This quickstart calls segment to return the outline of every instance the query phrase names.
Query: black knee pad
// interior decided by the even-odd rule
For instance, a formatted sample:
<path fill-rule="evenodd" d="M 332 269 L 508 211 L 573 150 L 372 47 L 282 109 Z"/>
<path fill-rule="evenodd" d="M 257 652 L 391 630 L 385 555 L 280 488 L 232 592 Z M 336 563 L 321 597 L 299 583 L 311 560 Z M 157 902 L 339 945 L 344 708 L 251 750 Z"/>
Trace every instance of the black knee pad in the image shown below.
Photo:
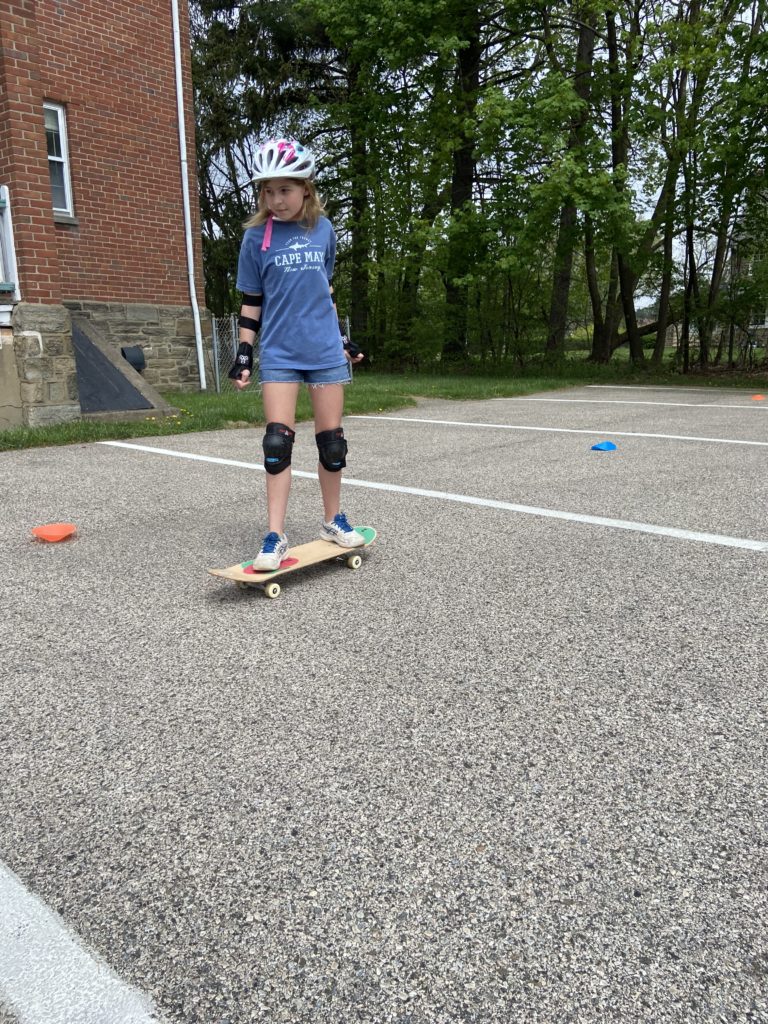
<path fill-rule="evenodd" d="M 284 424 L 271 422 L 266 425 L 266 433 L 263 439 L 264 461 L 266 472 L 273 475 L 279 474 L 290 466 L 295 432 Z"/>
<path fill-rule="evenodd" d="M 335 429 L 320 432 L 316 434 L 316 441 L 318 448 L 321 465 L 328 471 L 337 472 L 343 469 L 346 465 L 347 443 L 344 438 L 343 429 L 340 427 Z"/>

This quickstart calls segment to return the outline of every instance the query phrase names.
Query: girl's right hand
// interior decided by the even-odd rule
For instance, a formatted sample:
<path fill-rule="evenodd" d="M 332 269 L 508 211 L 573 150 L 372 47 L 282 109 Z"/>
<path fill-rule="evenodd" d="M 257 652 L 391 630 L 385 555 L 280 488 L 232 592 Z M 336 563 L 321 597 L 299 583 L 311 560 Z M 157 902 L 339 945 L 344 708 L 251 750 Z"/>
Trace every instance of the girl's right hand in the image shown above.
<path fill-rule="evenodd" d="M 253 365 L 253 343 L 241 341 L 237 350 L 234 363 L 228 374 L 229 378 L 233 380 L 235 387 L 239 390 L 247 386 Z"/>

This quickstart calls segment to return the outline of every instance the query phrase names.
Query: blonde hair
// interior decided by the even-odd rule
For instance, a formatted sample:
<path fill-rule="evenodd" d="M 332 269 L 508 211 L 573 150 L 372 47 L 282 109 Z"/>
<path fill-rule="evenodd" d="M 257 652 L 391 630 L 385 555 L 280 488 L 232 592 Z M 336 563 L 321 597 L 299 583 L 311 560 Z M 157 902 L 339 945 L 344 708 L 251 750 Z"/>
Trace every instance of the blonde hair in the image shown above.
<path fill-rule="evenodd" d="M 309 180 L 295 179 L 305 185 L 308 191 L 296 222 L 308 230 L 314 229 L 325 209 L 325 203 L 317 192 L 314 182 Z M 257 226 L 266 222 L 270 214 L 264 193 L 264 189 L 268 182 L 262 181 L 259 193 L 258 208 L 243 224 L 244 229 Z"/>

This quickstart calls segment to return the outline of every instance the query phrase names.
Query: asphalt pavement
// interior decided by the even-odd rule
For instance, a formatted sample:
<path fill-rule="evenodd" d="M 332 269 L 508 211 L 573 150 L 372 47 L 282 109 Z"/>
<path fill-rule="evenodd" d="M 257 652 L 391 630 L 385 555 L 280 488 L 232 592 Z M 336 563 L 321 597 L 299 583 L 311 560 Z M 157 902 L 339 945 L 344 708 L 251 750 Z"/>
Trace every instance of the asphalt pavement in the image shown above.
<path fill-rule="evenodd" d="M 287 577 L 276 601 L 210 577 L 205 570 L 252 556 L 264 527 L 260 431 L 247 429 L 137 440 L 134 447 L 94 444 L 0 454 L 3 639 L 0 690 L 0 861 L 84 948 L 170 1024 L 581 1024 L 768 1022 L 766 699 L 768 587 L 768 405 L 741 393 L 581 388 L 518 400 L 419 403 L 418 408 L 345 421 L 350 448 L 343 505 L 351 520 L 380 532 L 357 572 L 330 562 Z M 0 956 L 0 1001 L 21 1024 L 92 1024 L 65 1000 L 47 1016 L 13 988 Z M 295 476 L 287 531 L 292 544 L 315 538 L 321 514 L 316 480 Z M 77 523 L 77 537 L 57 545 L 32 540 L 31 527 L 54 520 Z M 300 424 L 292 464 L 301 474 L 317 469 L 312 426 Z M 131 1024 L 140 1018 L 103 1009 L 97 1024 Z M 613 453 L 591 451 L 604 438 L 617 443 Z"/>

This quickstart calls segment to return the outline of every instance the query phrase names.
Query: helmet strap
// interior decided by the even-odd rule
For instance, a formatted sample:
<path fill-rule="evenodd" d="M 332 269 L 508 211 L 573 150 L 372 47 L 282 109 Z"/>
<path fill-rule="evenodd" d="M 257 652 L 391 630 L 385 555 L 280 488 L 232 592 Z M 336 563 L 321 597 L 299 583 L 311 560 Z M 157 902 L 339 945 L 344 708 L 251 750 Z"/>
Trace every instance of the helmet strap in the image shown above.
<path fill-rule="evenodd" d="M 270 213 L 266 221 L 266 225 L 264 237 L 261 249 L 262 252 L 268 250 L 271 244 L 273 223 L 273 215 Z"/>

